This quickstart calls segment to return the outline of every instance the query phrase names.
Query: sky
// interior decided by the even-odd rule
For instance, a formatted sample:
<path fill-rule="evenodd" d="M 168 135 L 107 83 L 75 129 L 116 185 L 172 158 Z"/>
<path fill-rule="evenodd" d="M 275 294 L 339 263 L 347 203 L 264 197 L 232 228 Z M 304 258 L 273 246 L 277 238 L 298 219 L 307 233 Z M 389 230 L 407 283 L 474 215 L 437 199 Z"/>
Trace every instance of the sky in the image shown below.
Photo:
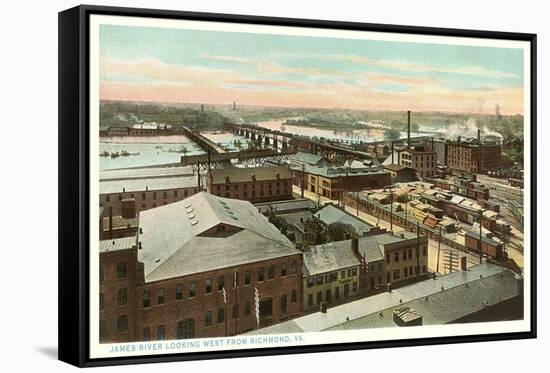
<path fill-rule="evenodd" d="M 365 110 L 398 110 L 494 113 L 497 104 L 502 114 L 523 114 L 523 53 L 522 49 L 443 45 L 418 43 L 245 33 L 110 25 L 100 25 L 100 99 L 114 100 L 227 104 L 295 107 L 334 108 Z"/>

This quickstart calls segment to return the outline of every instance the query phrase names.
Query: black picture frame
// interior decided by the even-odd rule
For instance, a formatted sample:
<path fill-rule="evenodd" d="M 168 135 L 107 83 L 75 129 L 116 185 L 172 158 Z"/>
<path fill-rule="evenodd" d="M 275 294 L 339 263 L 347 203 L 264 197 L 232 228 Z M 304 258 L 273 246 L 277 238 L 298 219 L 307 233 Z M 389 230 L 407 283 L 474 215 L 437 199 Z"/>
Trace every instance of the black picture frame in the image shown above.
<path fill-rule="evenodd" d="M 536 266 L 537 253 L 536 232 L 537 181 L 536 171 L 530 173 L 531 197 L 530 215 L 531 227 L 530 285 L 531 293 L 530 332 L 507 333 L 449 337 L 423 338 L 402 340 L 271 348 L 161 355 L 94 359 L 89 358 L 88 328 L 89 288 L 89 213 L 90 181 L 88 176 L 89 164 L 89 58 L 89 21 L 91 15 L 106 15 L 241 23 L 280 26 L 305 27 L 429 35 L 526 41 L 530 43 L 531 99 L 529 110 L 531 115 L 531 169 L 536 170 L 537 95 L 536 60 L 536 34 L 455 29 L 303 19 L 283 18 L 146 9 L 81 5 L 59 13 L 59 77 L 59 245 L 58 249 L 59 261 L 59 360 L 81 367 L 226 358 L 380 348 L 489 341 L 535 338 L 537 329 Z"/>

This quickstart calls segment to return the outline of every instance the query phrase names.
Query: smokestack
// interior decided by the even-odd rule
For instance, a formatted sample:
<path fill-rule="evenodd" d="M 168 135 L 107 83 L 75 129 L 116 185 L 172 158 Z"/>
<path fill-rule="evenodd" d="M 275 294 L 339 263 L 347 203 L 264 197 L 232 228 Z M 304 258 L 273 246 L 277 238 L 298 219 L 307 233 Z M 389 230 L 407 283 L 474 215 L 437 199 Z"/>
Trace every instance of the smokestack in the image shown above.
<path fill-rule="evenodd" d="M 482 144 L 481 143 L 481 132 L 479 128 L 477 131 L 477 137 L 478 143 Z"/>
<path fill-rule="evenodd" d="M 462 256 L 460 260 L 461 260 L 461 271 L 466 271 L 467 269 L 467 258 L 466 256 Z"/>
<path fill-rule="evenodd" d="M 391 145 L 391 163 L 394 164 L 394 143 L 392 140 Z"/>
<path fill-rule="evenodd" d="M 113 210 L 112 206 L 109 206 L 109 239 L 112 239 L 112 233 L 113 227 L 112 229 L 113 221 Z"/>
<path fill-rule="evenodd" d="M 409 109 L 407 112 L 407 147 L 410 148 L 410 122 L 411 112 Z"/>
<path fill-rule="evenodd" d="M 358 238 L 354 236 L 351 239 L 351 247 L 352 251 L 356 257 L 360 258 L 358 247 Z"/>

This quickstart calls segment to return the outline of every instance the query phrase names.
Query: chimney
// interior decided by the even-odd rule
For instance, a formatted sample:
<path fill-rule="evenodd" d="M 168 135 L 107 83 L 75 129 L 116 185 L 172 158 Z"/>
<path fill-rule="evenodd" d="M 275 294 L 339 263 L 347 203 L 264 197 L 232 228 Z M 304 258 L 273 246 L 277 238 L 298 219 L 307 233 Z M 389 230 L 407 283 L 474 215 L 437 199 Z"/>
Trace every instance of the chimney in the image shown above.
<path fill-rule="evenodd" d="M 480 144 L 481 144 L 481 132 L 479 128 L 477 131 L 477 139 Z"/>
<path fill-rule="evenodd" d="M 466 256 L 462 256 L 460 260 L 461 260 L 461 271 L 467 271 L 467 258 Z"/>
<path fill-rule="evenodd" d="M 410 146 L 410 120 L 411 112 L 409 109 L 407 112 L 407 148 L 411 147 Z"/>
<path fill-rule="evenodd" d="M 392 140 L 391 145 L 391 163 L 394 164 L 394 143 Z"/>
<path fill-rule="evenodd" d="M 109 233 L 108 238 L 111 239 L 112 239 L 113 223 L 113 210 L 112 206 L 109 206 Z"/>
<path fill-rule="evenodd" d="M 360 256 L 358 248 L 358 238 L 354 236 L 351 239 L 351 248 L 355 256 L 359 258 Z"/>
<path fill-rule="evenodd" d="M 123 187 L 123 193 L 125 193 L 125 187 Z"/>
<path fill-rule="evenodd" d="M 256 176 L 253 172 L 251 176 L 251 177 L 253 181 L 256 181 Z"/>
<path fill-rule="evenodd" d="M 328 302 L 324 301 L 320 303 L 320 312 L 325 313 L 327 313 L 327 303 Z"/>

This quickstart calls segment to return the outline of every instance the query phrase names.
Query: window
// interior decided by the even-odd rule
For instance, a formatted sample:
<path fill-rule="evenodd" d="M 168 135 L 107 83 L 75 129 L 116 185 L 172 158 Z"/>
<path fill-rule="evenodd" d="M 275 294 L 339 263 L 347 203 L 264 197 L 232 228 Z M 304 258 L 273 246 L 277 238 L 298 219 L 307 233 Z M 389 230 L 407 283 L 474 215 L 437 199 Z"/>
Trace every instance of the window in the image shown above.
<path fill-rule="evenodd" d="M 224 322 L 225 318 L 225 311 L 223 307 L 219 307 L 217 313 L 217 322 L 220 323 Z"/>
<path fill-rule="evenodd" d="M 288 310 L 287 309 L 287 295 L 285 294 L 281 297 L 280 302 L 280 309 L 281 315 L 287 315 Z"/>
<path fill-rule="evenodd" d="M 423 249 L 423 255 L 426 256 L 427 254 L 427 246 L 424 246 Z"/>
<path fill-rule="evenodd" d="M 246 271 L 244 277 L 244 283 L 245 287 L 246 285 L 250 285 L 251 283 L 251 275 L 250 271 Z"/>
<path fill-rule="evenodd" d="M 124 262 L 119 262 L 117 265 L 117 278 L 119 279 L 123 279 L 127 277 L 127 264 Z"/>
<path fill-rule="evenodd" d="M 349 295 L 349 284 L 345 284 L 344 287 L 344 296 L 346 299 Z"/>
<path fill-rule="evenodd" d="M 316 285 L 322 285 L 324 281 L 324 280 L 323 276 L 317 276 L 316 279 Z"/>
<path fill-rule="evenodd" d="M 258 282 L 263 282 L 264 280 L 264 268 L 259 268 L 258 271 Z"/>
<path fill-rule="evenodd" d="M 104 270 L 103 265 L 100 264 L 99 267 L 99 279 L 101 283 L 104 281 Z"/>
<path fill-rule="evenodd" d="M 163 288 L 159 288 L 157 292 L 157 304 L 164 304 L 165 302 L 165 289 Z"/>
<path fill-rule="evenodd" d="M 341 279 L 344 279 L 346 276 L 346 272 L 345 271 L 341 271 L 340 276 Z"/>
<path fill-rule="evenodd" d="M 163 325 L 161 325 L 157 327 L 157 340 L 165 340 L 165 326 Z"/>
<path fill-rule="evenodd" d="M 143 295 L 143 307 L 145 308 L 150 307 L 150 291 L 149 289 L 145 289 Z"/>
<path fill-rule="evenodd" d="M 190 283 L 189 288 L 189 298 L 195 297 L 196 295 L 196 290 L 197 292 L 196 286 L 196 282 L 194 281 Z"/>
<path fill-rule="evenodd" d="M 408 277 L 408 267 L 405 267 L 404 270 L 404 276 L 405 278 Z"/>
<path fill-rule="evenodd" d="M 260 300 L 260 318 L 262 319 L 271 317 L 273 314 L 272 303 L 273 303 L 271 298 L 268 298 Z"/>
<path fill-rule="evenodd" d="M 355 276 L 357 275 L 357 268 L 356 267 L 352 269 L 352 275 Z"/>
<path fill-rule="evenodd" d="M 335 295 L 335 299 L 339 299 L 340 297 L 340 287 L 338 286 L 333 290 L 335 290 L 334 295 Z"/>
<path fill-rule="evenodd" d="M 183 299 L 183 286 L 181 284 L 177 284 L 176 287 L 176 292 L 175 296 L 176 300 L 180 300 Z"/>
<path fill-rule="evenodd" d="M 296 274 L 297 272 L 297 263 L 296 261 L 292 261 L 290 267 L 290 274 Z"/>
<path fill-rule="evenodd" d="M 232 307 L 232 319 L 236 320 L 239 316 L 239 306 L 238 304 L 234 304 Z"/>
<path fill-rule="evenodd" d="M 394 262 L 397 263 L 399 262 L 399 254 L 397 251 L 394 255 Z"/>
<path fill-rule="evenodd" d="M 309 288 L 314 286 L 314 281 L 313 277 L 309 277 L 308 279 L 307 277 L 307 287 Z"/>
<path fill-rule="evenodd" d="M 184 319 L 186 320 L 179 321 L 177 322 L 176 329 L 176 335 L 177 339 L 183 339 L 194 338 L 194 320 L 192 319 Z"/>
<path fill-rule="evenodd" d="M 169 198 L 168 197 L 167 191 L 164 191 L 163 194 L 163 198 L 165 199 Z"/>
<path fill-rule="evenodd" d="M 268 276 L 267 274 L 268 280 L 272 280 L 274 277 L 274 266 L 272 265 L 268 267 Z"/>
<path fill-rule="evenodd" d="M 357 292 L 358 288 L 358 284 L 357 282 L 353 282 L 352 285 L 352 290 L 354 293 Z"/>
<path fill-rule="evenodd" d="M 212 323 L 212 312 L 210 311 L 206 311 L 205 314 L 204 320 L 205 326 L 210 326 Z"/>
<path fill-rule="evenodd" d="M 145 341 L 150 341 L 150 327 L 147 327 L 143 328 L 142 337 L 143 335 L 142 340 Z"/>
<path fill-rule="evenodd" d="M 110 202 L 110 196 L 108 195 L 106 195 L 106 202 Z"/>
<path fill-rule="evenodd" d="M 101 293 L 99 295 L 99 308 L 101 311 L 104 307 L 104 295 L 105 294 Z"/>
<path fill-rule="evenodd" d="M 325 293 L 325 300 L 328 302 L 330 302 L 332 298 L 331 289 L 327 289 Z"/>
<path fill-rule="evenodd" d="M 206 294 L 210 294 L 212 291 L 212 281 L 211 279 L 207 279 L 205 282 L 205 292 Z"/>
<path fill-rule="evenodd" d="M 400 278 L 400 271 L 399 269 L 395 269 L 393 272 L 393 279 L 396 280 Z"/>
<path fill-rule="evenodd" d="M 412 259 L 412 249 L 408 249 L 408 258 L 409 260 Z"/>
<path fill-rule="evenodd" d="M 244 310 L 244 314 L 245 316 L 249 316 L 250 314 L 251 309 L 251 305 L 250 301 L 248 301 L 245 303 Z"/>
<path fill-rule="evenodd" d="M 386 262 L 388 265 L 391 261 L 391 259 L 390 254 L 387 254 L 386 257 Z"/>
<path fill-rule="evenodd" d="M 225 284 L 224 276 L 219 276 L 218 279 L 218 291 L 220 291 L 224 288 Z"/>
<path fill-rule="evenodd" d="M 296 289 L 292 289 L 291 292 L 291 303 L 296 303 L 297 301 L 297 291 Z"/>
<path fill-rule="evenodd" d="M 174 197 L 177 198 L 178 196 L 178 190 L 174 190 Z"/>
<path fill-rule="evenodd" d="M 282 264 L 281 267 L 281 275 L 282 277 L 286 277 L 287 275 L 287 266 L 286 264 Z"/>
<path fill-rule="evenodd" d="M 312 306 L 313 304 L 313 296 L 312 294 L 308 294 L 308 306 Z"/>
<path fill-rule="evenodd" d="M 156 192 L 153 192 L 153 200 L 156 200 L 157 194 Z"/>
<path fill-rule="evenodd" d="M 407 260 L 407 253 L 405 249 L 402 253 L 402 260 L 405 260 L 403 261 Z"/>
<path fill-rule="evenodd" d="M 321 305 L 320 304 L 322 301 L 322 293 L 320 290 L 318 293 L 317 291 L 316 297 L 316 301 L 317 305 Z"/>
<path fill-rule="evenodd" d="M 128 322 L 127 315 L 119 315 L 117 319 L 117 332 L 120 333 L 126 332 L 128 327 Z"/>
<path fill-rule="evenodd" d="M 422 268 L 422 272 L 425 273 L 426 273 L 426 268 L 425 264 Z"/>
<path fill-rule="evenodd" d="M 141 194 L 141 199 L 144 200 L 146 199 L 146 194 L 144 193 Z"/>
<path fill-rule="evenodd" d="M 119 289 L 117 293 L 117 305 L 121 306 L 122 305 L 126 305 L 128 296 L 127 289 L 125 288 L 121 289 Z"/>
<path fill-rule="evenodd" d="M 122 195 L 119 194 L 118 196 L 118 200 L 121 201 L 122 199 Z"/>

